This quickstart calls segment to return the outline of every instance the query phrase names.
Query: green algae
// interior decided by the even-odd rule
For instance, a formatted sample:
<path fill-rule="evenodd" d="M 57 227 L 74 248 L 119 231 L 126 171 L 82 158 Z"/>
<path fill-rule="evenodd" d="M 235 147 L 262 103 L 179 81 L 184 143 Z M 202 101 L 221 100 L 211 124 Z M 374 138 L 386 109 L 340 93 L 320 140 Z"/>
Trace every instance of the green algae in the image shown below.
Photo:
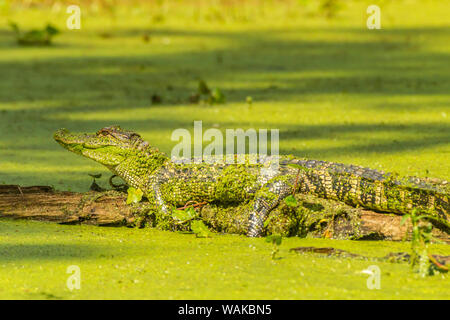
<path fill-rule="evenodd" d="M 412 272 L 409 264 L 338 257 L 324 257 L 312 254 L 300 254 L 289 252 L 291 248 L 303 246 L 331 247 L 374 258 L 385 256 L 392 252 L 409 252 L 410 242 L 368 241 L 342 241 L 293 237 L 283 239 L 276 261 L 271 259 L 272 247 L 262 238 L 255 239 L 242 236 L 214 234 L 212 238 L 196 238 L 194 234 L 160 231 L 155 229 L 113 228 L 101 228 L 93 226 L 67 226 L 48 223 L 0 219 L 0 298 L 5 299 L 160 299 L 449 299 L 450 277 L 444 274 L 423 278 Z M 369 290 L 366 284 L 368 275 L 360 272 L 375 264 L 381 269 L 381 290 Z M 67 268 L 72 265 L 79 266 L 81 271 L 81 290 L 70 291 L 65 285 L 68 277 Z M 430 251 L 435 254 L 450 255 L 449 245 L 430 245 Z"/>
<path fill-rule="evenodd" d="M 7 20 L 16 21 L 26 29 L 42 26 L 42 21 L 53 21 L 63 31 L 51 48 L 18 48 L 12 33 L 0 33 L 2 52 L 0 66 L 6 80 L 0 90 L 0 183 L 30 185 L 52 185 L 61 190 L 88 191 L 86 172 L 108 172 L 99 165 L 64 152 L 51 139 L 52 132 L 61 126 L 78 131 L 89 131 L 118 122 L 143 133 L 143 137 L 169 154 L 173 144 L 170 139 L 171 130 L 180 127 L 190 128 L 194 120 L 203 119 L 205 127 L 233 128 L 270 127 L 280 129 L 280 151 L 304 157 L 357 164 L 412 175 L 450 178 L 448 133 L 449 101 L 448 27 L 447 2 L 395 1 L 383 6 L 383 30 L 372 32 L 362 27 L 361 18 L 368 5 L 362 2 L 350 5 L 341 12 L 339 19 L 330 21 L 302 15 L 303 10 L 287 10 L 281 5 L 263 7 L 265 15 L 259 16 L 252 7 L 238 8 L 230 16 L 225 9 L 214 19 L 206 9 L 199 15 L 178 4 L 167 13 L 166 6 L 138 13 L 118 11 L 113 23 L 108 14 L 83 12 L 83 30 L 65 31 L 66 13 L 47 10 L 10 10 L 2 6 L 0 24 L 7 31 Z M 449 276 L 418 279 L 405 264 L 380 264 L 382 275 L 381 290 L 368 290 L 365 284 L 367 276 L 359 273 L 369 264 L 345 259 L 320 258 L 309 255 L 289 255 L 286 249 L 299 245 L 330 246 L 379 257 L 393 251 L 408 251 L 409 243 L 340 241 L 290 238 L 283 241 L 280 260 L 273 263 L 269 257 L 271 250 L 262 240 L 229 235 L 208 239 L 193 239 L 192 235 L 161 232 L 153 229 L 95 228 L 0 220 L 0 297 L 11 298 L 267 298 L 359 298 L 363 299 L 422 298 L 448 299 Z M 219 108 L 188 104 L 185 99 L 197 84 L 197 75 L 223 90 L 229 103 Z M 83 279 L 81 292 L 69 292 L 65 287 L 67 264 L 81 264 Z M 165 101 L 160 106 L 150 105 L 150 90 L 158 91 Z M 143 43 L 139 33 L 152 31 L 150 44 Z M 448 246 L 433 246 L 443 254 L 448 254 Z M 246 96 L 253 96 L 250 108 L 243 104 Z M 106 29 L 111 36 L 107 38 L 100 36 Z M 218 65 L 215 55 L 220 55 L 223 63 Z M 227 219 L 219 219 L 226 226 Z"/>

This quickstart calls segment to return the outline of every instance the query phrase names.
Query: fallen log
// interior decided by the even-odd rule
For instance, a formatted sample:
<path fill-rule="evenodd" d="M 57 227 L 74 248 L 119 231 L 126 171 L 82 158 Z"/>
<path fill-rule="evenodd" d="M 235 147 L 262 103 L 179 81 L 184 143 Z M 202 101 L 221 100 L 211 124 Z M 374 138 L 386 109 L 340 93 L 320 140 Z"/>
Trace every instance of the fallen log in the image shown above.
<path fill-rule="evenodd" d="M 101 194 L 94 192 L 82 193 L 54 191 L 51 187 L 45 186 L 39 186 L 23 187 L 15 185 L 2 185 L 0 188 L 0 217 L 6 217 L 18 219 L 27 219 L 41 221 L 48 221 L 66 224 L 80 223 L 104 226 L 112 225 L 110 226 L 130 225 L 135 221 L 132 213 L 130 207 L 125 204 L 124 195 L 118 194 Z"/>
<path fill-rule="evenodd" d="M 0 185 L 0 217 L 54 222 L 64 224 L 87 224 L 103 226 L 124 226 L 147 225 L 158 228 L 167 229 L 181 229 L 171 218 L 166 218 L 165 223 L 161 224 L 161 219 L 155 212 L 148 212 L 142 215 L 126 204 L 126 194 L 114 191 L 78 193 L 72 192 L 56 191 L 47 186 L 41 186 L 23 187 L 15 185 Z M 408 223 L 401 225 L 401 216 L 376 212 L 348 206 L 337 201 L 321 199 L 310 195 L 296 194 L 297 207 L 288 206 L 285 202 L 281 204 L 269 215 L 266 234 L 281 234 L 285 236 L 302 236 L 323 237 L 335 239 L 349 239 L 400 240 L 404 239 L 406 234 L 410 235 L 411 227 Z M 247 204 L 238 206 L 224 207 L 208 204 L 199 209 L 199 217 L 212 229 L 219 232 L 245 234 L 249 210 Z M 450 243 L 450 236 L 447 230 L 433 228 L 433 235 L 439 240 Z"/>

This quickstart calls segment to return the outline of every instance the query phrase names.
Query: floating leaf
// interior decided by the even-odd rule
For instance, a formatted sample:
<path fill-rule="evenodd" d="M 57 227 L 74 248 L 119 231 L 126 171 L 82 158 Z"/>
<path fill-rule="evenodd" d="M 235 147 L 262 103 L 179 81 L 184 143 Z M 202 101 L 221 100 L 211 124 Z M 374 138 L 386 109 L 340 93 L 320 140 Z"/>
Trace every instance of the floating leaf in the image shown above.
<path fill-rule="evenodd" d="M 16 34 L 17 42 L 22 45 L 50 45 L 53 36 L 61 32 L 57 28 L 49 24 L 45 28 L 41 29 L 35 29 L 28 31 L 21 31 L 18 25 L 14 22 L 10 22 L 10 26 Z"/>
<path fill-rule="evenodd" d="M 18 36 L 20 34 L 20 30 L 17 24 L 13 22 L 9 22 L 9 25 Z"/>
<path fill-rule="evenodd" d="M 207 95 L 211 93 L 211 91 L 204 80 L 199 80 L 198 85 L 198 93 L 201 95 Z"/>
<path fill-rule="evenodd" d="M 199 103 L 200 99 L 200 95 L 197 93 L 193 93 L 189 98 L 189 102 L 192 103 L 197 104 L 195 103 Z"/>
<path fill-rule="evenodd" d="M 129 187 L 127 193 L 128 191 L 128 196 L 126 202 L 127 204 L 136 203 L 140 202 L 142 200 L 143 192 L 141 189 L 137 189 L 133 187 Z"/>
<path fill-rule="evenodd" d="M 290 195 L 284 199 L 284 203 L 285 202 L 287 206 L 292 207 L 297 207 L 298 205 L 296 198 L 292 195 Z"/>
<path fill-rule="evenodd" d="M 195 218 L 197 215 L 197 213 L 193 207 L 189 207 L 183 210 L 173 210 L 172 215 L 173 218 L 180 221 L 182 223 L 184 223 Z"/>
<path fill-rule="evenodd" d="M 214 103 L 218 104 L 222 104 L 225 103 L 226 100 L 224 95 L 220 89 L 216 88 L 215 88 L 211 95 L 210 100 L 214 105 Z"/>
<path fill-rule="evenodd" d="M 270 235 L 266 237 L 266 242 L 273 243 L 273 244 L 278 246 L 281 245 L 282 241 L 282 236 L 277 234 L 273 234 L 275 235 Z"/>
<path fill-rule="evenodd" d="M 146 33 L 144 35 L 143 33 L 142 40 L 145 42 L 149 42 L 150 40 L 150 35 Z"/>
<path fill-rule="evenodd" d="M 194 220 L 196 221 L 192 221 L 191 226 L 192 231 L 196 234 L 196 236 L 200 238 L 204 238 L 211 237 L 212 233 L 211 232 L 205 224 L 200 220 Z"/>
<path fill-rule="evenodd" d="M 161 96 L 157 94 L 153 94 L 151 97 L 152 104 L 158 104 L 162 102 L 162 98 Z"/>
<path fill-rule="evenodd" d="M 46 33 L 52 36 L 60 33 L 60 31 L 55 27 L 49 24 L 48 24 L 45 29 Z"/>

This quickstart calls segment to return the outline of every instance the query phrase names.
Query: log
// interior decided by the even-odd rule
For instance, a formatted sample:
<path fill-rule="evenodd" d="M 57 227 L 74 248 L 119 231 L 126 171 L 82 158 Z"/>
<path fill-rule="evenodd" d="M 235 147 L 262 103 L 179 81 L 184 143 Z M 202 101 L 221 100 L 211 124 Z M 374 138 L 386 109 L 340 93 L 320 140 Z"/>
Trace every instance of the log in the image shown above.
<path fill-rule="evenodd" d="M 40 186 L 22 187 L 15 185 L 2 185 L 0 188 L 0 217 L 7 217 L 17 219 L 27 219 L 41 221 L 48 221 L 66 224 L 72 224 L 79 223 L 103 226 L 112 226 L 131 225 L 135 220 L 130 208 L 125 204 L 124 195 L 104 194 L 104 195 L 94 192 L 82 193 L 54 191 L 51 187 L 45 186 Z M 96 201 L 88 201 L 92 199 Z"/>
<path fill-rule="evenodd" d="M 40 221 L 49 221 L 64 224 L 88 224 L 102 226 L 124 226 L 147 225 L 158 228 L 173 230 L 183 230 L 171 217 L 163 219 L 154 212 L 147 212 L 143 215 L 137 214 L 135 210 L 126 204 L 126 194 L 114 191 L 81 193 L 61 191 L 56 191 L 47 186 L 39 186 L 23 187 L 15 185 L 0 185 L 0 217 L 19 219 L 28 219 Z M 401 225 L 401 215 L 381 213 L 348 206 L 337 201 L 321 199 L 310 195 L 296 194 L 298 206 L 293 208 L 283 202 L 270 213 L 267 234 L 281 234 L 285 236 L 302 236 L 323 237 L 335 239 L 386 240 L 403 240 L 408 233 L 410 238 L 411 228 L 410 224 Z M 212 229 L 218 232 L 245 234 L 247 226 L 246 222 L 249 214 L 248 205 L 243 205 L 224 207 L 208 204 L 199 209 L 199 217 Z M 450 236 L 447 231 L 434 227 L 433 232 L 435 238 L 450 244 Z M 165 219 L 165 223 L 161 223 Z"/>

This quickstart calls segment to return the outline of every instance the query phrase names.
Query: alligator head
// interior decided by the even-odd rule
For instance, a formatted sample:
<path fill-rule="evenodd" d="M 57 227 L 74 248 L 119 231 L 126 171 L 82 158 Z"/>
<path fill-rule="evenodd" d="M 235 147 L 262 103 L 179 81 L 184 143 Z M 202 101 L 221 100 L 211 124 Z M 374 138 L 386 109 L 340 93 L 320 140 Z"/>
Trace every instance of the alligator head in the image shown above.
<path fill-rule="evenodd" d="M 115 174 L 119 175 L 132 186 L 141 187 L 132 181 L 140 177 L 145 177 L 147 172 L 155 169 L 164 163 L 167 158 L 165 154 L 150 146 L 147 142 L 142 139 L 140 135 L 132 131 L 128 131 L 123 129 L 118 126 L 111 126 L 104 128 L 93 134 L 87 134 L 83 133 L 79 134 L 72 133 L 65 129 L 58 130 L 54 135 L 55 140 L 66 149 L 100 163 L 107 167 Z"/>

